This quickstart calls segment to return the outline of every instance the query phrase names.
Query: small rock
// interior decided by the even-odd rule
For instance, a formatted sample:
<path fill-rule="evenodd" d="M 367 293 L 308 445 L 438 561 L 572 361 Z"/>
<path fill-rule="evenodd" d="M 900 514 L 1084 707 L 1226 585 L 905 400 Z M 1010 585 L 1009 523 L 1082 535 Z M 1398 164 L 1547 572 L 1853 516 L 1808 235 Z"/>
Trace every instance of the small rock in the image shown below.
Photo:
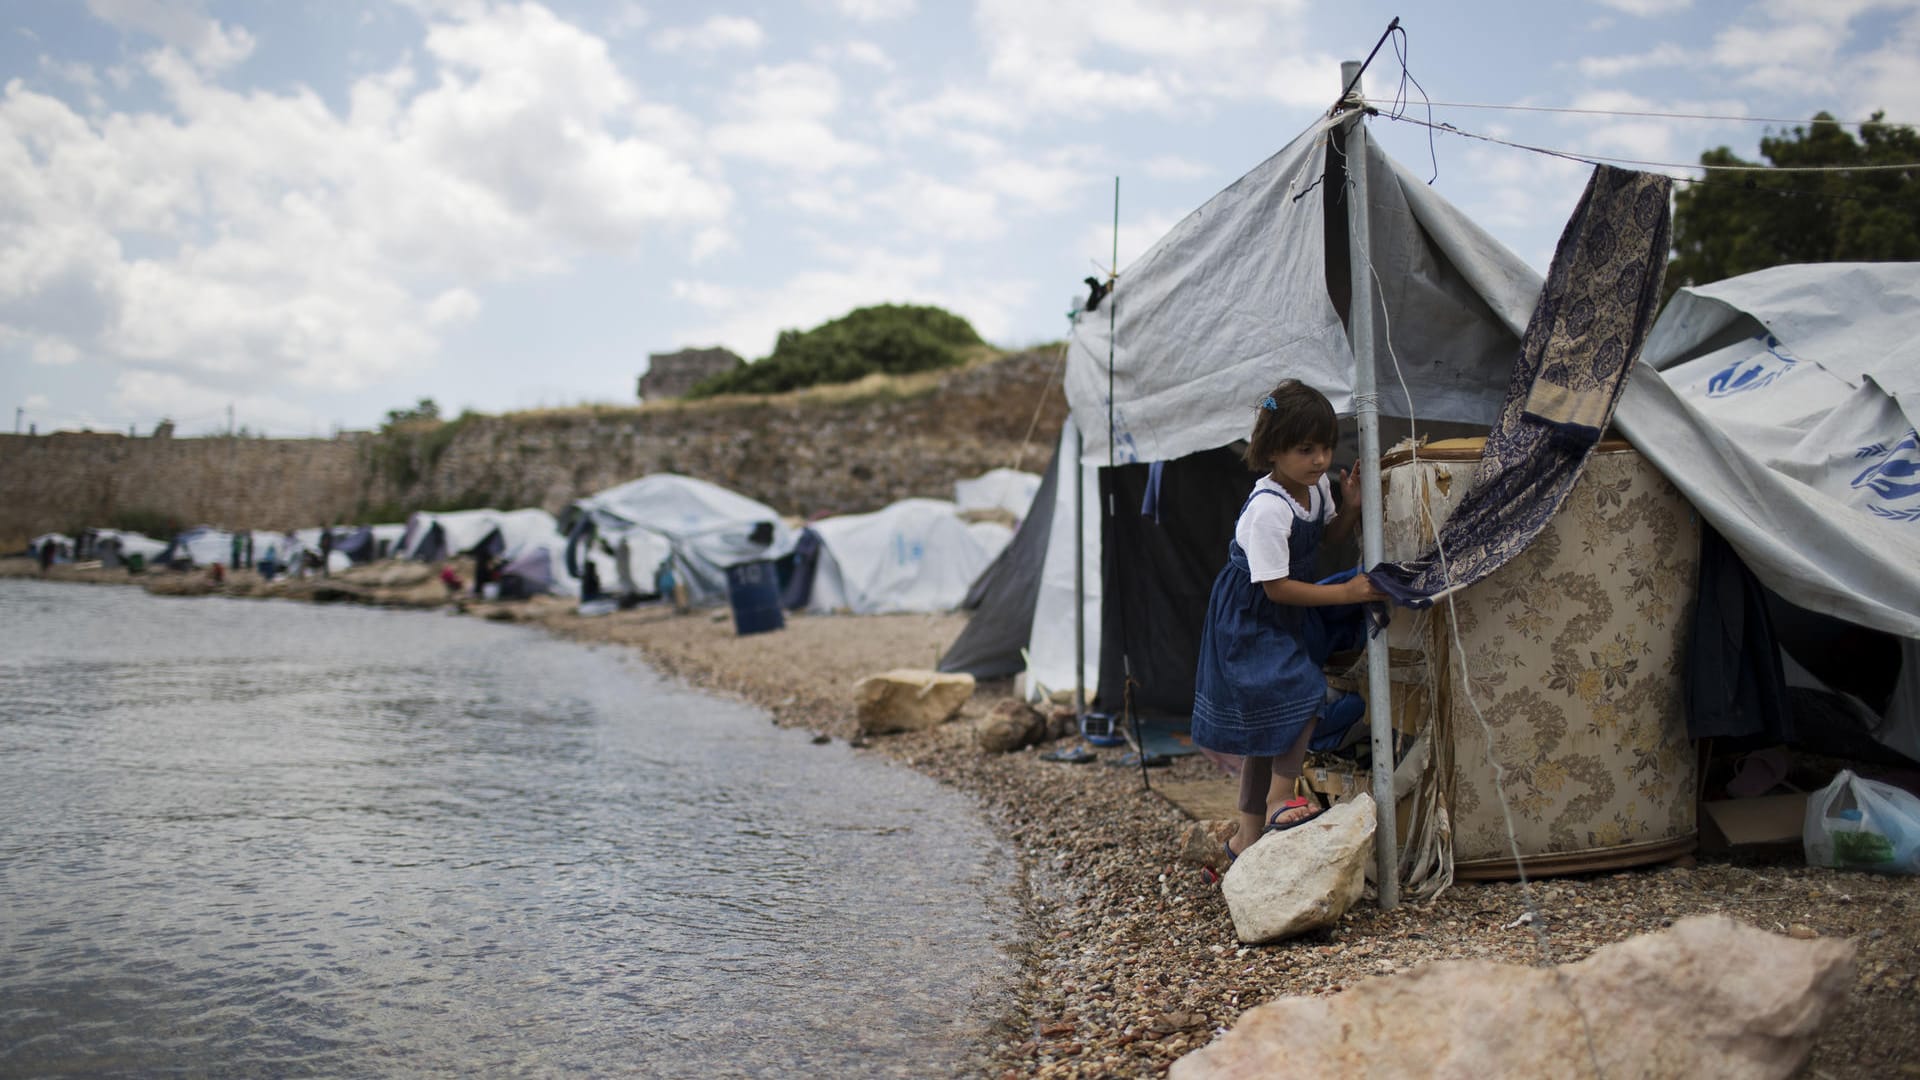
<path fill-rule="evenodd" d="M 1018 699 L 1008 698 L 997 702 L 986 717 L 975 726 L 975 738 L 981 749 L 995 753 L 1006 753 L 1032 745 L 1042 740 L 1048 730 L 1047 722 L 1039 712 Z"/>
<path fill-rule="evenodd" d="M 1239 941 L 1250 944 L 1275 941 L 1334 924 L 1362 897 L 1376 819 L 1372 798 L 1363 792 L 1353 800 L 1336 805 L 1309 822 L 1285 831 L 1265 834 L 1238 857 L 1225 874 L 1221 885 Z"/>
<path fill-rule="evenodd" d="M 963 673 L 947 673 L 918 669 L 897 669 L 858 680 L 853 690 L 860 731 L 868 735 L 930 729 L 946 721 L 971 697 L 975 684 L 973 676 Z"/>

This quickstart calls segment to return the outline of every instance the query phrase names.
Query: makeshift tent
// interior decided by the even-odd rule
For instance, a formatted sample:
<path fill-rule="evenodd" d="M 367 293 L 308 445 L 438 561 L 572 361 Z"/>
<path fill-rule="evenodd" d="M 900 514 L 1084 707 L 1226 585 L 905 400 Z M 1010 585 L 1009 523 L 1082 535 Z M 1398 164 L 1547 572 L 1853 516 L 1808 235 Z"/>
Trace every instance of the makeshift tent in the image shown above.
<path fill-rule="evenodd" d="M 529 508 L 497 514 L 492 528 L 470 547 L 460 550 L 460 554 L 483 553 L 493 558 L 508 557 L 532 545 L 547 544 L 560 549 L 564 548 L 564 537 L 560 534 L 555 516 L 539 508 Z"/>
<path fill-rule="evenodd" d="M 1240 499 L 1254 479 L 1227 448 L 1248 433 L 1259 396 L 1282 377 L 1296 377 L 1325 391 L 1338 412 L 1352 412 L 1355 362 L 1343 320 L 1348 301 L 1348 226 L 1338 166 L 1366 170 L 1371 274 L 1378 282 L 1372 321 L 1379 340 L 1420 345 L 1396 350 L 1398 376 L 1380 381 L 1379 408 L 1386 416 L 1485 427 L 1496 417 L 1541 276 L 1368 140 L 1347 148 L 1340 119 L 1325 119 L 1187 217 L 1118 277 L 1108 303 L 1074 318 L 1065 377 L 1073 424 L 1083 433 L 1083 465 L 1100 468 L 1100 493 L 1111 498 L 1115 516 L 1086 518 L 1085 530 L 1099 534 L 1103 558 L 1085 572 L 1102 583 L 1098 663 L 1089 667 L 1102 703 L 1119 703 L 1129 671 L 1137 705 L 1175 716 L 1190 709 L 1195 651 L 1212 576 L 1223 563 Z M 1158 523 L 1140 515 L 1154 462 L 1160 462 Z M 1072 564 L 1072 540 L 1062 537 L 1047 565 Z M 1072 528 L 1071 512 L 1055 517 L 1054 532 Z"/>
<path fill-rule="evenodd" d="M 167 543 L 133 531 L 106 529 L 90 529 L 85 538 L 90 556 L 99 559 L 105 567 L 118 567 L 136 555 L 145 562 L 154 562 L 167 548 Z"/>
<path fill-rule="evenodd" d="M 999 510 L 1011 514 L 1016 522 L 1026 517 L 1041 483 L 1041 477 L 1035 474 L 1009 468 L 996 468 L 972 478 L 957 480 L 954 484 L 954 502 L 962 513 Z"/>
<path fill-rule="evenodd" d="M 28 554 L 39 559 L 46 547 L 52 547 L 56 559 L 73 559 L 75 548 L 74 539 L 66 534 L 54 532 L 36 536 L 28 543 Z"/>
<path fill-rule="evenodd" d="M 504 515 L 500 511 L 492 509 L 471 510 L 439 513 L 421 511 L 410 514 L 397 557 L 423 561 L 438 561 L 469 553 L 495 531 Z"/>
<path fill-rule="evenodd" d="M 726 568 L 744 562 L 780 559 L 793 551 L 795 534 L 770 507 L 709 482 L 666 473 L 644 477 L 576 501 L 565 514 L 569 569 L 578 568 L 580 553 L 596 547 L 618 553 L 624 535 L 637 529 L 666 542 L 675 579 L 686 586 L 690 604 L 708 605 L 727 600 Z M 648 554 L 659 547 L 645 536 L 626 539 L 627 556 L 620 559 L 621 588 L 633 595 L 651 594 L 652 579 L 640 580 Z"/>
<path fill-rule="evenodd" d="M 1616 425 L 1678 488 L 1768 593 L 1754 625 L 1777 636 L 1785 685 L 1839 694 L 1866 734 L 1910 759 L 1920 760 L 1920 452 L 1915 433 L 1920 414 L 1920 263 L 1785 265 L 1678 292 L 1657 322 L 1616 414 Z M 1817 742 L 1819 736 L 1787 716 L 1773 737 Z M 1698 734 L 1730 735 L 1758 733 L 1733 719 L 1725 726 Z M 1830 651 L 1839 642 L 1849 643 L 1843 658 Z"/>
<path fill-rule="evenodd" d="M 808 611 L 864 614 L 945 611 L 958 606 L 975 578 L 990 564 L 1012 534 L 1003 527 L 986 540 L 959 517 L 956 504 L 942 500 L 917 498 L 901 500 L 873 513 L 826 517 L 809 525 L 821 540 Z"/>
<path fill-rule="evenodd" d="M 160 561 L 169 565 L 206 566 L 215 564 L 228 565 L 232 557 L 232 533 L 209 526 L 198 526 L 180 532 L 171 539 L 160 557 Z"/>
<path fill-rule="evenodd" d="M 363 564 L 391 557 L 406 534 L 406 523 L 366 525 L 336 532 L 334 550 L 342 552 L 353 562 Z"/>

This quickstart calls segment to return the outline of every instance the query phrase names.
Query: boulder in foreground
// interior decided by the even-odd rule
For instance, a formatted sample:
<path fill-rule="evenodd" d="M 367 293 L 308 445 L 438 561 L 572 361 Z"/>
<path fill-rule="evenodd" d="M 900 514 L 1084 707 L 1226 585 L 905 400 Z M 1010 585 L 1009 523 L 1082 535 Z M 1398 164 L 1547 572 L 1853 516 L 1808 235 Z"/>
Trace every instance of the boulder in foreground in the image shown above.
<path fill-rule="evenodd" d="M 1249 944 L 1271 942 L 1335 924 L 1362 896 L 1376 822 L 1375 803 L 1364 793 L 1290 829 L 1266 834 L 1240 855 L 1223 877 L 1222 888 L 1239 941 Z"/>
<path fill-rule="evenodd" d="M 917 669 L 897 669 L 861 679 L 853 687 L 859 729 L 862 734 L 872 735 L 928 729 L 943 723 L 957 712 L 973 694 L 975 681 L 972 675 Z"/>
<path fill-rule="evenodd" d="M 1176 1061 L 1169 1074 L 1173 1080 L 1268 1075 L 1282 1061 L 1289 1075 L 1385 1078 L 1547 1076 L 1783 1078 L 1804 1062 L 1822 1018 L 1845 998 L 1853 977 L 1853 944 L 1839 939 L 1792 940 L 1716 915 L 1683 919 L 1670 930 L 1604 947 L 1582 961 L 1551 968 L 1523 967 L 1480 961 L 1443 961 L 1403 975 L 1370 980 L 1338 995 L 1282 999 L 1247 1011 L 1228 1034 Z"/>

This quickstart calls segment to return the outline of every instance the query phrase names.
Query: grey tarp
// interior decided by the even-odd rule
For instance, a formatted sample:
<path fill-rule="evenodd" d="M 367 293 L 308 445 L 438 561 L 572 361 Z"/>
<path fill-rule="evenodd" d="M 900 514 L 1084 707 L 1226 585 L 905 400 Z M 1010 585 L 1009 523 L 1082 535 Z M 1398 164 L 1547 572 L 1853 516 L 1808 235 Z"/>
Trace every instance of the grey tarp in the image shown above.
<path fill-rule="evenodd" d="M 1065 382 L 1087 464 L 1108 464 L 1109 374 L 1114 402 L 1112 460 L 1119 464 L 1170 460 L 1245 438 L 1259 396 L 1282 377 L 1296 377 L 1324 391 L 1339 413 L 1351 412 L 1354 360 L 1328 282 L 1345 295 L 1345 191 L 1323 183 L 1335 121 L 1322 121 L 1191 214 L 1120 275 L 1106 304 L 1075 319 Z M 1490 425 L 1499 411 L 1519 342 L 1543 283 L 1540 275 L 1367 140 L 1371 257 L 1376 286 L 1375 340 L 1393 348 L 1394 361 L 1382 360 L 1378 382 L 1384 415 L 1409 416 L 1404 383 L 1417 419 Z M 1328 269 L 1330 223 L 1341 245 L 1338 271 Z"/>
<path fill-rule="evenodd" d="M 1920 638 L 1920 451 L 1914 447 L 1915 420 L 1920 416 L 1920 263 L 1786 265 L 1678 292 L 1658 320 L 1616 413 L 1616 426 L 1679 488 L 1767 586 L 1797 605 L 1906 638 Z"/>

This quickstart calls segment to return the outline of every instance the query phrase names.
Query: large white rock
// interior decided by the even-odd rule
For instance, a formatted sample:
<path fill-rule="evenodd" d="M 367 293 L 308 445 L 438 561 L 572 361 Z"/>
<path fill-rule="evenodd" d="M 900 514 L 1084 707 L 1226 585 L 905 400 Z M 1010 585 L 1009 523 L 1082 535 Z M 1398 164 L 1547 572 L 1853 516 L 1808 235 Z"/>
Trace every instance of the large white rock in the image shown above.
<path fill-rule="evenodd" d="M 1268 1075 L 1282 1062 L 1288 1075 L 1368 1077 L 1372 1080 L 1438 1077 L 1635 1077 L 1746 1080 L 1787 1077 L 1802 1063 L 1825 1014 L 1844 999 L 1853 978 L 1853 944 L 1839 939 L 1791 940 L 1715 915 L 1684 919 L 1668 931 L 1601 948 L 1584 960 L 1554 968 L 1525 967 L 1481 961 L 1442 961 L 1403 975 L 1374 979 L 1332 996 L 1285 998 L 1247 1011 L 1228 1034 L 1174 1062 L 1171 1080 Z"/>
<path fill-rule="evenodd" d="M 898 669 L 862 678 L 853 687 L 859 731 L 869 735 L 922 730 L 939 725 L 955 714 L 972 695 L 976 682 L 971 674 L 914 669 Z"/>
<path fill-rule="evenodd" d="M 1240 942 L 1251 944 L 1274 941 L 1336 923 L 1362 895 L 1376 821 L 1373 799 L 1364 793 L 1350 801 L 1336 805 L 1309 822 L 1285 831 L 1268 833 L 1241 854 L 1225 874 L 1221 886 Z"/>

